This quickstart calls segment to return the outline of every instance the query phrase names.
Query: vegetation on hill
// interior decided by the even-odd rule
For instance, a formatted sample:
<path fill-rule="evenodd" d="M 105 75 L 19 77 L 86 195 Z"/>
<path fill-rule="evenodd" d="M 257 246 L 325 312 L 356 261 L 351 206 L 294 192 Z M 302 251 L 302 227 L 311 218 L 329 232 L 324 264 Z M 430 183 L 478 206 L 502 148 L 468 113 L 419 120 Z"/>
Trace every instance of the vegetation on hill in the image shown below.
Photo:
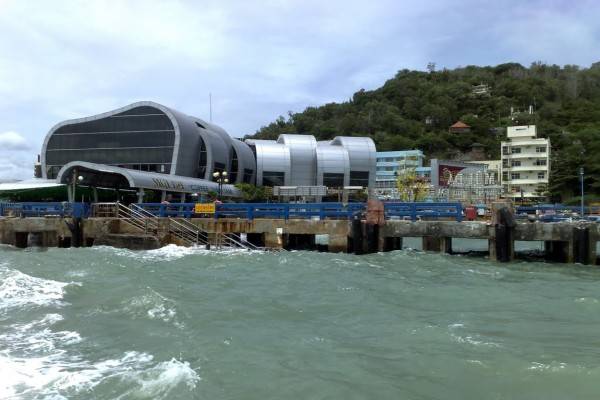
<path fill-rule="evenodd" d="M 585 184 L 588 193 L 600 194 L 600 61 L 585 69 L 571 64 L 563 67 L 536 62 L 528 68 L 516 63 L 508 63 L 490 67 L 469 66 L 453 69 L 422 71 L 401 70 L 381 87 L 371 91 L 360 89 L 349 101 L 308 108 L 298 113 L 290 112 L 287 117 L 280 116 L 276 121 L 258 130 L 252 137 L 260 139 L 274 139 L 281 133 L 311 133 L 319 140 L 326 140 L 338 135 L 354 136 L 367 135 L 374 139 L 379 151 L 421 148 L 429 158 L 459 158 L 476 142 L 485 145 L 487 156 L 492 159 L 499 159 L 500 141 L 505 138 L 505 126 L 537 124 L 539 136 L 551 138 L 552 147 L 552 172 L 549 190 L 555 200 L 567 200 L 579 195 L 578 175 L 580 166 L 584 166 L 586 175 Z M 449 133 L 448 127 L 459 119 L 473 127 L 469 133 Z M 487 85 L 489 91 L 477 94 L 473 89 L 479 85 Z M 531 105 L 535 113 L 511 113 L 511 108 L 527 111 Z"/>

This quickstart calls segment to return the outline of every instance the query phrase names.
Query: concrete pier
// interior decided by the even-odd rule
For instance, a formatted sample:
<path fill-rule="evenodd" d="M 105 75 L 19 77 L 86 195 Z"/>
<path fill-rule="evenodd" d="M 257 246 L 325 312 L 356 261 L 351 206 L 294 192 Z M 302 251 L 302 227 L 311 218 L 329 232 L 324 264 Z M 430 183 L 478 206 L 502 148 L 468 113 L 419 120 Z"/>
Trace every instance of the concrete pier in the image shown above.
<path fill-rule="evenodd" d="M 495 261 L 514 260 L 514 241 L 540 241 L 545 243 L 546 257 L 549 261 L 592 265 L 598 263 L 596 245 L 600 238 L 600 224 L 587 222 L 561 223 L 518 222 L 512 227 L 509 235 L 497 224 L 483 222 L 417 221 L 386 220 L 384 225 L 370 225 L 361 220 L 255 219 L 250 221 L 243 219 L 216 219 L 203 218 L 187 220 L 215 238 L 216 232 L 245 234 L 247 241 L 256 245 L 274 249 L 316 249 L 315 235 L 323 235 L 328 238 L 327 245 L 319 244 L 319 250 L 333 252 L 354 252 L 358 254 L 380 251 L 401 250 L 404 237 L 421 237 L 423 241 L 423 250 L 437 252 L 452 252 L 452 239 L 459 238 L 488 240 L 489 258 Z M 154 248 L 171 243 L 182 244 L 176 237 L 171 237 L 166 227 L 169 222 L 167 218 L 158 218 L 158 228 L 151 232 L 144 232 L 117 218 L 89 218 L 81 221 L 81 231 L 80 246 L 87 246 L 104 244 L 117 247 L 140 248 Z M 73 232 L 67 223 L 72 224 L 71 218 L 49 217 L 32 217 L 28 218 L 2 217 L 0 221 L 0 243 L 23 247 L 34 245 L 46 247 L 68 247 L 74 245 Z"/>

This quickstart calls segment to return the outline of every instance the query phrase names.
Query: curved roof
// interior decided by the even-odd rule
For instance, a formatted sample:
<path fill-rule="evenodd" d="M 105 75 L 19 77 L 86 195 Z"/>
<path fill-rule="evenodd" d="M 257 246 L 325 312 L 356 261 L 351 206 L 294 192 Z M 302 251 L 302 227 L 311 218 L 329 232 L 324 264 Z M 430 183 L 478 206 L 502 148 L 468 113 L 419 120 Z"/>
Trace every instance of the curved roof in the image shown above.
<path fill-rule="evenodd" d="M 75 161 L 67 164 L 60 169 L 56 181 L 62 184 L 66 184 L 70 182 L 74 170 L 84 179 L 77 183 L 84 186 L 90 186 L 110 188 L 131 189 L 138 188 L 187 193 L 206 193 L 219 190 L 218 183 L 201 179 L 142 171 L 86 162 Z M 241 196 L 239 190 L 232 185 L 222 185 L 222 192 L 224 196 L 237 197 Z"/>
<path fill-rule="evenodd" d="M 290 154 L 291 175 L 290 180 L 290 185 L 301 186 L 312 186 L 316 184 L 315 180 L 316 172 L 316 155 L 315 150 L 317 147 L 317 142 L 314 136 L 310 135 L 292 134 L 283 134 L 278 137 L 277 142 L 288 146 Z"/>
<path fill-rule="evenodd" d="M 263 172 L 267 171 L 276 172 L 284 172 L 285 180 L 285 185 L 289 185 L 289 182 L 291 173 L 290 150 L 286 145 L 270 140 L 263 140 L 247 139 L 246 142 L 248 145 L 253 146 L 256 157 L 256 182 L 257 186 L 262 186 L 263 182 Z"/>
<path fill-rule="evenodd" d="M 237 155 L 238 161 L 237 176 L 236 183 L 242 183 L 244 176 L 244 170 L 248 169 L 253 170 L 251 180 L 253 184 L 256 173 L 256 161 L 253 153 L 249 146 L 245 143 L 239 140 L 233 139 L 232 142 L 232 146 Z"/>
<path fill-rule="evenodd" d="M 320 142 L 316 149 L 317 167 L 317 185 L 323 185 L 323 174 L 328 173 L 344 174 L 344 186 L 349 186 L 350 160 L 347 150 L 342 146 L 338 146 L 330 145 L 329 142 Z"/>
<path fill-rule="evenodd" d="M 236 140 L 236 152 L 246 154 L 245 161 L 249 152 L 242 149 L 237 140 L 230 137 L 225 130 L 218 126 L 195 117 L 190 116 L 157 103 L 150 101 L 141 101 L 107 112 L 88 117 L 68 120 L 61 122 L 53 127 L 46 135 L 42 149 L 41 158 L 43 176 L 47 178 L 46 155 L 49 140 L 56 131 L 64 126 L 99 120 L 123 113 L 138 107 L 152 107 L 165 114 L 172 123 L 174 131 L 173 151 L 170 174 L 191 177 L 197 177 L 199 168 L 201 140 L 205 144 L 207 152 L 206 156 L 207 162 L 204 178 L 208 179 L 212 176 L 214 163 L 221 163 L 227 171 L 230 167 L 231 148 Z"/>
<path fill-rule="evenodd" d="M 87 117 L 67 120 L 61 122 L 52 127 L 46 136 L 43 143 L 41 156 L 42 172 L 44 178 L 47 178 L 47 172 L 45 167 L 46 163 L 46 150 L 50 139 L 53 133 L 64 126 L 81 123 L 93 121 L 109 117 L 117 114 L 122 113 L 137 107 L 146 106 L 152 107 L 159 110 L 169 117 L 173 125 L 175 133 L 174 150 L 172 160 L 172 165 L 176 166 L 179 159 L 179 146 L 181 139 L 181 129 L 179 124 L 184 115 L 180 113 L 172 110 L 160 104 L 149 101 L 144 101 L 133 103 L 128 105 L 111 111 Z M 176 168 L 173 167 L 170 172 L 174 174 Z"/>

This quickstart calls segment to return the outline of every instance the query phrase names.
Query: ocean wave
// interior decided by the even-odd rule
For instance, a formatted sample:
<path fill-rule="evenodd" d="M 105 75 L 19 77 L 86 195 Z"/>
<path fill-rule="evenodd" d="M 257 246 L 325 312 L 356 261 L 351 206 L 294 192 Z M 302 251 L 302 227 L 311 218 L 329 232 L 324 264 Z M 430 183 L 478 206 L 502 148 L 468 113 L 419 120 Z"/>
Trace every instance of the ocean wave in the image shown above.
<path fill-rule="evenodd" d="M 0 311 L 30 305 L 42 306 L 53 305 L 62 305 L 66 287 L 71 284 L 80 285 L 75 282 L 68 283 L 34 277 L 13 269 L 4 266 L 0 266 Z"/>
<path fill-rule="evenodd" d="M 458 331 L 463 330 L 466 326 L 462 323 L 454 323 L 447 326 L 450 332 L 450 337 L 455 341 L 462 344 L 466 344 L 479 347 L 481 346 L 485 347 L 489 347 L 498 348 L 502 346 L 498 343 L 493 342 L 485 340 L 478 335 L 464 334 L 459 334 Z"/>
<path fill-rule="evenodd" d="M 262 253 L 262 251 L 256 250 L 251 251 L 239 248 L 227 248 L 207 250 L 204 246 L 179 246 L 174 244 L 170 244 L 160 248 L 151 250 L 132 250 L 117 248 L 106 246 L 97 246 L 92 248 L 96 251 L 100 251 L 123 257 L 132 258 L 146 262 L 153 262 L 174 261 L 188 256 L 199 255 L 215 255 L 224 256 L 245 254 L 244 255 Z"/>
<path fill-rule="evenodd" d="M 177 309 L 175 301 L 166 297 L 149 287 L 146 287 L 143 294 L 134 297 L 124 301 L 121 308 L 115 311 L 127 314 L 135 318 L 147 318 L 155 320 L 160 320 L 164 322 L 171 322 L 178 328 L 183 328 L 184 324 L 177 319 Z"/>
<path fill-rule="evenodd" d="M 197 373 L 190 367 L 189 363 L 173 359 L 169 361 L 155 362 L 153 356 L 147 353 L 131 351 L 124 353 L 121 358 L 93 362 L 87 361 L 73 351 L 72 345 L 82 340 L 78 332 L 66 331 L 52 331 L 51 326 L 64 319 L 60 314 L 48 314 L 41 319 L 29 323 L 12 325 L 0 337 L 0 369 L 2 376 L 0 383 L 0 398 L 26 397 L 31 398 L 68 398 L 74 395 L 88 392 L 100 385 L 123 385 L 120 398 L 140 397 L 153 398 L 167 398 L 169 393 L 177 387 L 184 385 L 191 390 L 200 379 Z"/>
<path fill-rule="evenodd" d="M 3 378 L 0 384 L 0 398 L 24 397 L 33 398 L 39 397 L 65 399 L 77 394 L 88 393 L 100 385 L 111 385 L 118 389 L 123 385 L 119 399 L 138 397 L 158 399 L 167 398 L 172 390 L 181 386 L 186 386 L 188 390 L 193 390 L 201 379 L 195 370 L 190 367 L 189 363 L 173 359 L 166 361 L 155 363 L 151 354 L 136 352 L 127 352 L 119 359 L 111 359 L 95 363 L 91 363 L 72 357 L 67 357 L 60 353 L 28 358 L 22 357 L 7 356 L 0 351 L 0 371 L 3 371 Z"/>

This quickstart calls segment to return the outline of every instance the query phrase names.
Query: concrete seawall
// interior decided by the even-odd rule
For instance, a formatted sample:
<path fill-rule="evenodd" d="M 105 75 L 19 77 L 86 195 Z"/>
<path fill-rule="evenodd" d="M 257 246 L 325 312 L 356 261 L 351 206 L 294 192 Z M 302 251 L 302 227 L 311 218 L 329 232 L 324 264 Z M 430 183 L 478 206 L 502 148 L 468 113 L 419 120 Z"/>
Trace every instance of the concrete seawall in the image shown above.
<path fill-rule="evenodd" d="M 221 233 L 244 234 L 251 243 L 273 249 L 317 249 L 332 252 L 354 252 L 361 254 L 376 251 L 396 250 L 402 248 L 402 237 L 422 237 L 424 251 L 452 252 L 452 238 L 484 239 L 488 241 L 490 258 L 494 260 L 501 259 L 497 249 L 508 249 L 505 255 L 510 260 L 514 259 L 514 241 L 544 241 L 548 261 L 579 262 L 585 264 L 597 264 L 596 244 L 600 239 L 600 223 L 536 223 L 525 222 L 516 224 L 507 236 L 501 233 L 496 226 L 485 222 L 421 221 L 416 222 L 391 220 L 380 226 L 373 226 L 360 221 L 337 220 L 277 219 L 256 219 L 251 221 L 242 219 L 197 219 L 188 220 L 212 236 Z M 121 219 L 115 218 L 89 218 L 81 221 L 81 246 L 104 245 L 141 249 L 155 248 L 171 243 L 182 244 L 168 233 L 169 218 L 158 218 L 158 229 L 151 232 L 145 232 Z M 70 247 L 75 241 L 67 224 L 72 219 L 56 217 L 30 217 L 26 218 L 2 217 L 0 221 L 0 243 L 23 247 L 34 244 L 46 247 Z M 315 239 L 316 235 L 324 235 L 327 245 L 318 245 Z"/>

